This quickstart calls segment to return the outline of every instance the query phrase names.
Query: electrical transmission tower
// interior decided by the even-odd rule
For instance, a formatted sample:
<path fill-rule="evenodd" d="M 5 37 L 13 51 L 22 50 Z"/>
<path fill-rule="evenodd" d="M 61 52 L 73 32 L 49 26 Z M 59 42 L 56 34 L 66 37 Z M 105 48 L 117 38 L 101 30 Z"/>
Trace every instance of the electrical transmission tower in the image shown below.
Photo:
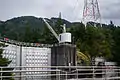
<path fill-rule="evenodd" d="M 84 0 L 84 4 L 83 17 L 83 21 L 86 25 L 87 22 L 96 22 L 101 23 L 101 16 L 99 8 L 98 1 L 96 0 Z"/>

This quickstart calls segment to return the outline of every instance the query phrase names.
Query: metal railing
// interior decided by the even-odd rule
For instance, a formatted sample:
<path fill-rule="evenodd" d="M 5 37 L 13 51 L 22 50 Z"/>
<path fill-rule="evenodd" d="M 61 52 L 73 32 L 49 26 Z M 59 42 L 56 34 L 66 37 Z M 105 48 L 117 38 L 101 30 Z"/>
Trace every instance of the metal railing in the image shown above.
<path fill-rule="evenodd" d="M 0 67 L 0 79 L 2 80 L 6 80 L 6 78 L 14 78 L 16 80 L 120 80 L 120 67 L 112 66 L 31 66 L 27 67 L 29 66 L 25 66 L 19 67 L 20 66 L 16 66 L 14 67 Z M 3 74 L 5 73 L 10 73 L 14 74 L 11 76 L 7 76 Z M 9 69 L 13 68 L 12 69 L 14 70 L 7 70 Z"/>
<path fill-rule="evenodd" d="M 8 38 L 0 37 L 0 42 L 2 42 L 15 45 L 19 46 L 32 47 L 48 47 L 46 48 L 52 47 L 58 45 L 62 45 L 60 44 L 47 44 L 37 43 L 23 42 L 18 41 L 9 39 Z M 70 45 L 75 46 L 74 44 L 67 44 L 66 42 L 66 45 Z"/>
<path fill-rule="evenodd" d="M 0 42 L 8 43 L 11 44 L 19 46 L 23 46 L 32 47 L 52 47 L 53 45 L 48 44 L 36 43 L 23 42 L 18 41 L 9 39 L 9 38 L 0 37 Z"/>

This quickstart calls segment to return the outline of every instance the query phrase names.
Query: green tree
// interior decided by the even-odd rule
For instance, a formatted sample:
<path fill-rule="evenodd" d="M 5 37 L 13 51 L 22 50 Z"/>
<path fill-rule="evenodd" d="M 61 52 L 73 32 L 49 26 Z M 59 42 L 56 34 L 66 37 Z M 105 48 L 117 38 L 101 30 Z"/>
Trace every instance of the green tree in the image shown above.
<path fill-rule="evenodd" d="M 42 35 L 42 39 L 41 42 L 47 44 L 51 44 L 58 43 L 57 39 L 55 37 L 50 31 L 46 25 L 45 24 L 43 31 L 41 35 Z"/>
<path fill-rule="evenodd" d="M 23 36 L 23 40 L 21 41 L 30 42 L 31 42 L 32 38 L 32 33 L 31 28 L 28 24 L 25 29 L 25 32 Z"/>
<path fill-rule="evenodd" d="M 113 58 L 113 61 L 117 62 L 119 66 L 120 64 L 120 52 L 119 54 L 120 50 L 120 27 L 116 27 L 118 28 L 115 28 L 115 30 L 113 34 L 114 43 L 115 43 L 112 49 L 113 51 L 113 56 L 114 54 Z"/>
<path fill-rule="evenodd" d="M 71 34 L 72 32 L 72 37 L 74 37 L 74 42 L 76 42 L 76 46 L 78 42 L 79 43 L 85 40 L 82 39 L 84 39 L 85 33 L 85 26 L 81 23 L 73 23 L 72 27 L 70 29 Z"/>
<path fill-rule="evenodd" d="M 104 29 L 100 27 L 94 27 L 87 25 L 86 29 L 83 28 L 83 30 L 81 26 L 80 28 L 78 27 L 77 27 L 73 34 L 74 34 L 74 35 L 76 38 L 76 42 L 77 48 L 79 48 L 81 52 L 85 54 L 85 55 L 89 55 L 91 59 L 91 61 L 96 57 L 101 57 L 101 56 L 107 59 L 108 59 L 112 56 L 111 53 L 111 47 L 105 34 L 104 33 Z"/>
<path fill-rule="evenodd" d="M 111 55 L 109 45 L 107 41 L 106 42 L 106 38 L 104 34 L 102 29 L 101 28 L 93 27 L 89 27 L 89 25 L 86 29 L 86 33 L 85 40 L 86 38 L 85 43 L 87 45 L 85 45 L 88 50 L 90 55 L 92 56 L 90 57 L 95 57 L 102 56 L 106 58 L 109 58 Z"/>
<path fill-rule="evenodd" d="M 2 56 L 3 52 L 3 47 L 7 47 L 2 43 L 0 43 L 0 67 L 6 67 L 12 62 L 10 61 L 6 58 L 5 58 Z M 6 72 L 8 73 L 2 73 L 2 76 L 12 76 L 12 73 L 10 72 Z M 3 70 L 7 71 L 8 70 L 14 70 L 12 68 L 8 69 L 9 68 L 4 68 L 1 70 L 5 71 Z M 12 78 L 2 78 L 2 80 L 15 80 Z"/>
<path fill-rule="evenodd" d="M 60 18 L 58 18 L 56 22 L 54 28 L 53 26 L 54 29 L 57 33 L 58 34 L 62 33 L 63 29 L 62 27 L 63 23 L 63 20 Z"/>

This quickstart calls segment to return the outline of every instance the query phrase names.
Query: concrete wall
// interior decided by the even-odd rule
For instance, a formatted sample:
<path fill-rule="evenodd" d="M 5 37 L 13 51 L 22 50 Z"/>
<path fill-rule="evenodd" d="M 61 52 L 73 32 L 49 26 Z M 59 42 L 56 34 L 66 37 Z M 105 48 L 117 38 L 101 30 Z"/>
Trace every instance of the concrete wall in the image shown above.
<path fill-rule="evenodd" d="M 3 57 L 8 58 L 11 62 L 9 66 L 13 67 L 16 66 L 30 66 L 28 67 L 33 66 L 51 66 L 51 48 L 43 47 L 23 47 L 11 44 L 5 44 L 9 46 L 5 47 L 3 52 L 3 54 L 4 52 Z M 34 80 L 32 79 L 37 80 L 43 79 L 42 80 L 46 79 L 44 80 L 48 79 L 46 78 L 51 79 L 47 77 L 27 77 L 23 79 L 22 80 L 26 79 L 24 80 Z M 33 74 L 39 75 L 42 74 L 48 74 L 44 72 L 45 73 L 41 72 L 31 72 L 33 73 L 29 72 L 25 72 L 27 73 L 24 73 L 21 75 L 26 74 L 28 75 Z M 49 68 L 32 68 L 30 69 L 26 68 L 26 70 L 46 70 Z M 21 74 L 16 74 L 19 75 Z"/>

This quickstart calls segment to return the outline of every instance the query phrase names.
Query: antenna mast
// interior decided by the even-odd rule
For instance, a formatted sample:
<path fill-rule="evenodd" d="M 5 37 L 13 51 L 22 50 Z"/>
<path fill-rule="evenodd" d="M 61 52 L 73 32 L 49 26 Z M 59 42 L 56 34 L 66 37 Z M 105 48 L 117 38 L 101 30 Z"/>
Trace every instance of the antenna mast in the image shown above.
<path fill-rule="evenodd" d="M 83 17 L 83 21 L 85 24 L 86 26 L 87 22 L 91 22 L 89 21 L 93 22 L 96 22 L 101 23 L 101 16 L 99 8 L 98 1 L 96 0 L 84 0 L 84 4 Z"/>

